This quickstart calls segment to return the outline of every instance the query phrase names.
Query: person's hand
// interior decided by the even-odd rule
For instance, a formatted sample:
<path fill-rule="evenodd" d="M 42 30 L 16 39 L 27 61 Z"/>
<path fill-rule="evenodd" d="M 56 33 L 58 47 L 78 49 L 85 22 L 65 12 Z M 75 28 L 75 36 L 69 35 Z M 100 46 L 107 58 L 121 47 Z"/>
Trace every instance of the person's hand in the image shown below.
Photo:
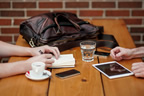
<path fill-rule="evenodd" d="M 132 70 L 133 72 L 136 77 L 144 77 L 144 62 L 140 62 L 136 63 L 133 63 L 132 66 Z"/>
<path fill-rule="evenodd" d="M 112 49 L 110 53 L 110 56 L 115 60 L 119 61 L 123 59 L 131 59 L 132 58 L 131 55 L 132 54 L 131 49 L 124 48 L 120 47 L 115 47 L 117 48 Z"/>
<path fill-rule="evenodd" d="M 51 47 L 47 45 L 39 47 L 31 48 L 30 52 L 31 50 L 31 55 L 34 56 L 36 56 L 47 53 L 52 53 L 56 58 L 57 60 L 60 54 L 59 49 L 56 47 Z"/>
<path fill-rule="evenodd" d="M 50 54 L 43 54 L 41 55 L 35 56 L 30 58 L 25 61 L 25 69 L 26 71 L 31 70 L 31 64 L 34 62 L 44 62 L 46 64 L 46 68 L 49 67 L 53 66 L 52 65 L 53 62 L 54 64 L 54 60 L 52 59 L 52 55 Z"/>

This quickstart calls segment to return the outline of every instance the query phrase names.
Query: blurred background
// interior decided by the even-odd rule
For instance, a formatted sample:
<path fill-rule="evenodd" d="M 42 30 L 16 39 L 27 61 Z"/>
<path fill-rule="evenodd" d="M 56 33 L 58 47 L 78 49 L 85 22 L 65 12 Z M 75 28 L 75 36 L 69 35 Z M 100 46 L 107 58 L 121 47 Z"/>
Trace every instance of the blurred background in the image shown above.
<path fill-rule="evenodd" d="M 133 39 L 135 44 L 137 47 L 142 46 L 144 45 L 144 0 L 0 0 L 0 40 L 10 43 L 15 44 L 17 39 L 19 35 L 19 26 L 21 22 L 31 17 L 42 13 L 59 11 L 71 12 L 77 14 L 78 17 L 84 19 L 92 19 L 90 20 L 97 19 L 123 19 Z M 8 58 L 3 58 L 1 62 L 7 62 Z"/>

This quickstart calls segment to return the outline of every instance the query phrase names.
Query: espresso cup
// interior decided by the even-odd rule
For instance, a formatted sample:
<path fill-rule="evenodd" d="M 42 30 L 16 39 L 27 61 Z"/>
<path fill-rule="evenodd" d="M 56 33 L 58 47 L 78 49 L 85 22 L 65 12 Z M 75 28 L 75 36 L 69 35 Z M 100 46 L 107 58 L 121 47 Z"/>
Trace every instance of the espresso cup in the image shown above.
<path fill-rule="evenodd" d="M 35 62 L 31 64 L 32 68 L 32 75 L 36 77 L 41 77 L 42 76 L 45 69 L 45 63 L 41 62 Z"/>

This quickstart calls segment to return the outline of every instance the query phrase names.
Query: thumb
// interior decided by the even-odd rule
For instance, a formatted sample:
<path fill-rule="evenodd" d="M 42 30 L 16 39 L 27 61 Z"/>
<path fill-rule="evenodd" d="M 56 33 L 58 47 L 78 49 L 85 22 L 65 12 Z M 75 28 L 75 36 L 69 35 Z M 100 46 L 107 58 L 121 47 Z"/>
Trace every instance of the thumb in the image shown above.
<path fill-rule="evenodd" d="M 122 57 L 123 54 L 120 52 L 116 54 L 116 57 L 119 57 L 117 58 Z"/>

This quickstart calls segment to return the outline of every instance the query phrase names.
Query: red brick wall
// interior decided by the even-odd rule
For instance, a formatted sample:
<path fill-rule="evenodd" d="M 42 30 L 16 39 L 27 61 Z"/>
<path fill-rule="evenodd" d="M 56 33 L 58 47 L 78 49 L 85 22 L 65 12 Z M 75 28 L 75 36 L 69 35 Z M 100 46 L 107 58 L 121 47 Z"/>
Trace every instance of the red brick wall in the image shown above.
<path fill-rule="evenodd" d="M 125 22 L 129 31 L 135 42 L 136 46 L 143 46 L 144 44 L 144 0 L 0 0 L 0 40 L 11 43 L 15 43 L 19 34 L 19 26 L 20 22 L 30 17 L 41 13 L 57 11 L 65 11 L 75 13 L 81 18 L 86 19 L 124 19 Z"/>

